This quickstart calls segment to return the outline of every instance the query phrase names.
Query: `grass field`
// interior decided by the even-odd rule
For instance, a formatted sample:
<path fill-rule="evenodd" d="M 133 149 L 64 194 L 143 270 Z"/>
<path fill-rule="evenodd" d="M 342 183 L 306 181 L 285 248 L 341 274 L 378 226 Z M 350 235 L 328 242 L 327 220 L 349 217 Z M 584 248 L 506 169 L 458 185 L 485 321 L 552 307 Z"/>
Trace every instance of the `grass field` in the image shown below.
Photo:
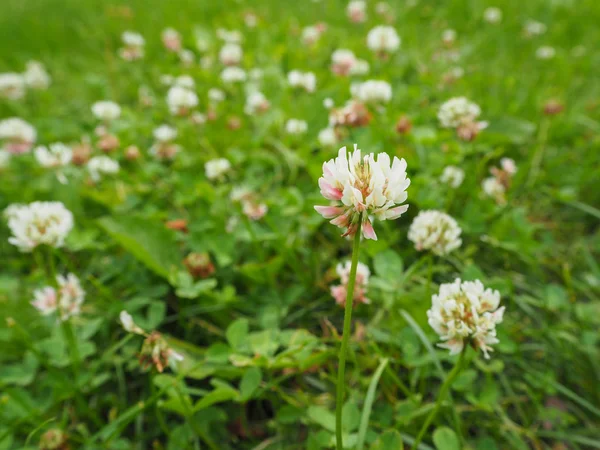
<path fill-rule="evenodd" d="M 312 450 L 338 448 L 385 450 L 417 448 L 424 450 L 600 449 L 600 3 L 594 0 L 402 1 L 197 1 L 3 0 L 0 4 L 0 213 L 0 445 L 0 449 L 197 449 Z M 386 153 L 407 163 L 386 167 L 381 157 L 341 164 L 356 143 L 364 155 Z M 342 226 L 330 225 L 313 207 L 337 204 L 325 214 Z M 388 27 L 379 41 L 370 32 L 381 24 Z"/>

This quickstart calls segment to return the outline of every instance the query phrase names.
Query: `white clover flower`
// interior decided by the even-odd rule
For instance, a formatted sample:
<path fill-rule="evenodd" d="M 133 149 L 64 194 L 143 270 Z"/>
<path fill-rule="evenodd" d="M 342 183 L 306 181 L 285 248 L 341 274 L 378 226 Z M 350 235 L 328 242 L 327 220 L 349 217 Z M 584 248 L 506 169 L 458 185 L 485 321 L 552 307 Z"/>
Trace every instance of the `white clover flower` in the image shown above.
<path fill-rule="evenodd" d="M 496 324 L 502 323 L 505 307 L 499 307 L 500 301 L 500 295 L 498 291 L 485 288 L 479 280 L 462 282 L 459 278 L 452 283 L 441 284 L 439 293 L 432 296 L 432 307 L 427 313 L 429 325 L 433 328 L 444 342 L 438 346 L 449 350 L 452 355 L 460 353 L 466 344 L 470 344 L 476 349 L 480 349 L 484 354 L 485 358 L 489 359 L 489 352 L 493 350 L 491 346 L 499 342 L 496 336 Z"/>
<path fill-rule="evenodd" d="M 49 145 L 48 147 L 44 146 L 39 146 L 34 150 L 35 158 L 41 166 L 48 168 L 52 168 L 65 166 L 71 163 L 73 153 L 71 148 L 63 143 L 58 142 Z"/>
<path fill-rule="evenodd" d="M 219 53 L 219 59 L 222 64 L 227 65 L 236 65 L 240 63 L 242 59 L 243 53 L 242 47 L 238 44 L 234 43 L 226 43 L 221 49 Z"/>
<path fill-rule="evenodd" d="M 191 90 L 195 90 L 195 82 L 193 78 L 189 75 L 181 75 L 173 79 L 172 84 L 176 86 L 177 86 Z"/>
<path fill-rule="evenodd" d="M 508 174 L 511 176 L 517 173 L 517 167 L 515 162 L 513 159 L 505 157 L 500 160 L 500 164 L 502 169 L 503 170 Z"/>
<path fill-rule="evenodd" d="M 496 7 L 489 7 L 485 9 L 483 16 L 485 21 L 491 24 L 496 24 L 501 22 L 503 14 L 502 15 L 502 10 Z"/>
<path fill-rule="evenodd" d="M 189 49 L 182 49 L 178 52 L 178 56 L 181 62 L 184 66 L 190 66 L 194 63 L 195 59 L 195 55 L 193 51 Z"/>
<path fill-rule="evenodd" d="M 247 202 L 243 202 L 242 213 L 250 219 L 255 221 L 260 219 L 265 216 L 268 211 L 268 206 L 263 203 L 258 203 L 250 201 L 245 201 Z"/>
<path fill-rule="evenodd" d="M 314 26 L 308 26 L 303 29 L 301 35 L 302 41 L 307 45 L 312 45 L 319 40 L 322 33 L 320 26 L 312 25 Z"/>
<path fill-rule="evenodd" d="M 7 151 L 0 149 L 0 170 L 6 168 L 9 164 L 11 156 L 11 154 Z"/>
<path fill-rule="evenodd" d="M 13 154 L 21 154 L 29 151 L 36 140 L 37 136 L 36 129 L 28 123 L 19 118 L 14 117 L 0 121 L 0 139 L 3 143 L 2 149 Z"/>
<path fill-rule="evenodd" d="M 457 128 L 468 123 L 473 123 L 478 118 L 481 113 L 480 107 L 476 104 L 463 97 L 454 97 L 442 104 L 438 112 L 438 118 L 443 128 Z"/>
<path fill-rule="evenodd" d="M 362 83 L 356 83 L 351 86 L 351 93 L 354 98 L 366 103 L 388 103 L 392 97 L 392 89 L 390 84 L 385 81 L 375 80 L 368 80 Z"/>
<path fill-rule="evenodd" d="M 176 30 L 172 28 L 167 28 L 162 31 L 161 35 L 161 39 L 164 45 L 167 50 L 175 52 L 179 52 L 182 46 L 180 33 Z"/>
<path fill-rule="evenodd" d="M 448 166 L 444 168 L 444 169 L 440 179 L 441 182 L 447 184 L 453 188 L 458 188 L 462 183 L 464 179 L 465 175 L 464 170 L 456 166 Z"/>
<path fill-rule="evenodd" d="M 24 80 L 26 85 L 31 88 L 44 90 L 48 88 L 51 82 L 51 79 L 45 68 L 43 64 L 37 61 L 29 61 L 26 65 L 26 70 L 23 75 Z"/>
<path fill-rule="evenodd" d="M 361 59 L 357 59 L 354 64 L 350 69 L 349 74 L 352 75 L 359 76 L 368 74 L 370 69 L 369 63 L 366 61 Z"/>
<path fill-rule="evenodd" d="M 119 320 L 124 329 L 128 332 L 141 335 L 145 335 L 145 332 L 134 322 L 132 317 L 126 310 L 121 311 L 119 316 Z"/>
<path fill-rule="evenodd" d="M 316 87 L 316 75 L 312 72 L 302 72 L 297 70 L 293 70 L 288 73 L 287 79 L 290 86 L 296 88 L 302 88 L 309 92 L 314 92 Z"/>
<path fill-rule="evenodd" d="M 120 117 L 121 111 L 121 107 L 117 103 L 110 101 L 99 101 L 94 103 L 91 108 L 92 112 L 96 118 L 105 122 L 109 122 L 114 120 Z"/>
<path fill-rule="evenodd" d="M 457 33 L 455 30 L 451 29 L 447 29 L 443 31 L 442 36 L 442 41 L 447 45 L 451 45 L 455 42 L 457 37 Z"/>
<path fill-rule="evenodd" d="M 237 30 L 228 30 L 220 28 L 217 31 L 217 37 L 228 43 L 240 43 L 243 36 L 241 32 Z"/>
<path fill-rule="evenodd" d="M 127 61 L 131 61 L 135 60 L 140 59 L 144 56 L 145 40 L 142 35 L 136 32 L 130 31 L 126 31 L 122 33 L 121 37 L 124 47 L 119 50 L 119 54 L 121 58 Z"/>
<path fill-rule="evenodd" d="M 221 73 L 221 79 L 224 83 L 228 84 L 242 82 L 246 81 L 247 78 L 246 73 L 244 70 L 238 67 L 230 66 L 232 67 L 226 67 Z"/>
<path fill-rule="evenodd" d="M 196 94 L 193 90 L 178 85 L 174 85 L 169 90 L 167 94 L 167 104 L 172 115 L 184 115 L 194 108 L 198 105 L 198 98 Z"/>
<path fill-rule="evenodd" d="M 291 135 L 298 135 L 303 134 L 307 131 L 308 127 L 306 122 L 302 120 L 292 118 L 287 121 L 285 127 L 286 132 Z"/>
<path fill-rule="evenodd" d="M 483 180 L 482 185 L 483 192 L 489 197 L 493 198 L 498 204 L 503 204 L 506 202 L 505 197 L 506 187 L 495 177 L 489 177 Z"/>
<path fill-rule="evenodd" d="M 540 46 L 536 51 L 536 57 L 539 59 L 544 60 L 548 60 L 554 58 L 556 54 L 556 50 L 553 47 L 549 46 Z"/>
<path fill-rule="evenodd" d="M 247 115 L 252 115 L 266 111 L 270 106 L 269 102 L 264 95 L 264 94 L 258 91 L 254 91 L 247 96 L 244 110 Z"/>
<path fill-rule="evenodd" d="M 416 216 L 411 225 L 408 232 L 408 239 L 414 243 L 417 250 L 430 250 L 436 255 L 443 256 L 460 247 L 462 242 L 460 236 L 462 231 L 455 219 L 448 215 L 442 212 L 434 210 L 422 211 Z"/>
<path fill-rule="evenodd" d="M 102 175 L 109 175 L 118 173 L 120 169 L 119 163 L 107 156 L 101 155 L 102 156 L 97 156 L 90 159 L 87 164 L 87 168 L 93 181 L 97 182 L 100 180 Z"/>
<path fill-rule="evenodd" d="M 319 143 L 323 146 L 330 147 L 335 145 L 338 143 L 338 139 L 334 129 L 330 127 L 320 130 L 318 135 L 318 139 Z"/>
<path fill-rule="evenodd" d="M 22 75 L 15 73 L 0 73 L 0 98 L 4 97 L 11 100 L 17 100 L 21 98 L 25 95 L 25 89 L 26 85 L 24 77 Z"/>
<path fill-rule="evenodd" d="M 394 28 L 390 26 L 379 25 L 370 30 L 367 36 L 367 47 L 371 50 L 378 53 L 392 53 L 398 50 L 402 41 Z"/>
<path fill-rule="evenodd" d="M 340 278 L 341 284 L 333 286 L 330 289 L 331 294 L 334 298 L 337 304 L 341 306 L 345 305 L 347 294 L 347 290 L 351 269 L 351 261 L 347 260 L 344 264 L 340 263 L 336 266 L 336 272 Z M 370 271 L 367 265 L 363 264 L 362 262 L 358 262 L 357 266 L 355 283 L 353 297 L 353 303 L 356 304 L 360 303 L 369 304 L 371 300 L 365 296 L 368 286 L 370 275 Z"/>
<path fill-rule="evenodd" d="M 527 20 L 524 25 L 524 31 L 525 35 L 530 37 L 534 36 L 538 36 L 544 34 L 547 30 L 547 26 L 540 22 L 533 20 Z"/>
<path fill-rule="evenodd" d="M 20 205 L 6 210 L 5 214 L 8 218 L 8 224 L 13 236 L 9 238 L 9 243 L 18 247 L 21 252 L 30 252 L 36 247 L 43 244 L 58 248 L 63 246 L 66 237 L 73 227 L 74 223 L 72 213 L 60 202 L 34 202 L 27 205 Z"/>
<path fill-rule="evenodd" d="M 335 106 L 334 101 L 330 98 L 328 97 L 323 100 L 323 104 L 324 108 L 329 110 Z"/>
<path fill-rule="evenodd" d="M 351 21 L 355 23 L 363 22 L 367 19 L 366 12 L 366 2 L 363 0 L 351 0 L 348 4 L 346 10 L 347 14 Z"/>
<path fill-rule="evenodd" d="M 222 90 L 215 88 L 210 88 L 208 92 L 208 97 L 210 102 L 213 103 L 219 103 L 225 100 L 225 94 Z"/>
<path fill-rule="evenodd" d="M 231 163 L 227 159 L 223 158 L 217 158 L 209 161 L 205 163 L 205 171 L 206 177 L 210 180 L 214 180 L 220 178 L 231 169 Z"/>
<path fill-rule="evenodd" d="M 355 55 L 351 50 L 345 49 L 338 49 L 333 52 L 331 57 L 332 61 L 332 69 L 335 74 L 344 76 L 350 74 L 352 69 L 357 63 L 357 59 Z"/>
<path fill-rule="evenodd" d="M 407 200 L 406 190 L 411 182 L 406 176 L 406 160 L 393 157 L 393 163 L 387 153 L 371 154 L 361 157 L 361 152 L 355 143 L 354 152 L 348 153 L 345 146 L 339 150 L 338 157 L 323 164 L 323 176 L 318 180 L 322 195 L 327 199 L 337 203 L 331 206 L 315 206 L 315 210 L 327 219 L 332 219 L 331 223 L 341 228 L 346 228 L 345 236 L 350 236 L 356 233 L 359 219 L 362 220 L 362 233 L 365 238 L 378 240 L 372 224 L 372 216 L 380 220 L 393 220 L 398 218 L 408 209 L 408 205 L 400 205 Z"/>
<path fill-rule="evenodd" d="M 195 112 L 191 114 L 190 119 L 194 124 L 198 125 L 202 125 L 206 123 L 207 118 L 205 114 L 199 112 Z"/>
<path fill-rule="evenodd" d="M 85 297 L 85 292 L 82 288 L 79 280 L 74 274 L 70 273 L 66 277 L 59 274 L 56 278 L 58 286 L 58 291 L 52 287 L 46 287 L 34 291 L 34 300 L 30 303 L 43 315 L 50 315 L 58 310 L 60 320 L 64 321 L 73 316 L 80 314 L 80 309 Z"/>
<path fill-rule="evenodd" d="M 176 138 L 178 133 L 176 129 L 168 125 L 164 124 L 154 129 L 153 134 L 154 138 L 158 141 L 163 142 L 167 142 L 171 141 Z"/>

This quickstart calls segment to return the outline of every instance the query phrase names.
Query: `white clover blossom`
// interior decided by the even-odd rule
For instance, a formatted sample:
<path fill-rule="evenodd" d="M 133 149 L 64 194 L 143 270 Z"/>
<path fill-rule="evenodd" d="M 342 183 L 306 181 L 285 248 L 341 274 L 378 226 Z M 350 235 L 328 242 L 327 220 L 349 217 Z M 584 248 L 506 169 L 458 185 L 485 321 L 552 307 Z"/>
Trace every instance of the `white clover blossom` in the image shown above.
<path fill-rule="evenodd" d="M 0 98 L 4 97 L 11 100 L 17 100 L 21 98 L 25 95 L 25 89 L 26 85 L 25 80 L 23 76 L 17 73 L 0 73 Z"/>
<path fill-rule="evenodd" d="M 127 332 L 141 335 L 145 335 L 145 333 L 134 321 L 131 315 L 126 311 L 124 310 L 120 312 L 119 319 L 120 323 Z"/>
<path fill-rule="evenodd" d="M 347 75 L 351 73 L 352 68 L 356 65 L 358 60 L 354 53 L 350 50 L 346 49 L 338 49 L 333 52 L 331 57 L 332 61 L 332 71 L 338 75 Z"/>
<path fill-rule="evenodd" d="M 221 73 L 221 80 L 227 84 L 244 82 L 247 78 L 246 72 L 241 68 L 233 66 L 225 68 Z"/>
<path fill-rule="evenodd" d="M 31 60 L 26 65 L 26 70 L 23 75 L 24 80 L 26 85 L 31 88 L 36 89 L 44 90 L 48 88 L 51 82 L 51 79 L 45 68 L 43 64 L 37 61 Z"/>
<path fill-rule="evenodd" d="M 190 66 L 194 63 L 195 59 L 195 55 L 193 51 L 189 49 L 182 49 L 178 52 L 178 56 L 181 62 L 185 67 Z"/>
<path fill-rule="evenodd" d="M 100 120 L 105 122 L 109 122 L 114 120 L 120 117 L 121 111 L 121 107 L 117 103 L 110 101 L 98 101 L 92 105 L 91 110 L 95 117 Z"/>
<path fill-rule="evenodd" d="M 369 154 L 362 157 L 360 151 L 355 143 L 354 152 L 348 153 L 345 146 L 340 149 L 337 158 L 328 161 L 323 164 L 323 175 L 319 180 L 321 194 L 327 199 L 336 203 L 331 206 L 315 206 L 315 210 L 327 219 L 332 219 L 331 223 L 346 230 L 343 236 L 351 236 L 355 234 L 360 220 L 362 221 L 362 233 L 365 238 L 378 240 L 372 224 L 372 217 L 382 220 L 393 220 L 398 218 L 408 209 L 408 205 L 400 205 L 407 200 L 406 190 L 411 182 L 406 176 L 406 160 L 395 157 L 391 160 L 387 153 Z"/>
<path fill-rule="evenodd" d="M 440 181 L 448 185 L 453 188 L 458 188 L 462 183 L 464 179 L 465 175 L 464 170 L 456 166 L 451 165 L 444 168 L 442 175 L 440 177 Z"/>
<path fill-rule="evenodd" d="M 358 262 L 357 266 L 354 290 L 353 295 L 353 304 L 355 305 L 360 303 L 369 304 L 371 300 L 365 296 L 368 286 L 370 275 L 370 271 L 367 265 L 361 262 Z M 344 264 L 340 263 L 336 266 L 336 273 L 340 278 L 341 284 L 330 287 L 330 292 L 338 305 L 343 306 L 345 305 L 347 294 L 347 289 L 349 281 L 351 269 L 351 261 L 347 260 Z"/>
<path fill-rule="evenodd" d="M 217 88 L 210 88 L 208 92 L 208 97 L 210 102 L 213 103 L 219 103 L 225 100 L 225 93 L 221 90 Z"/>
<path fill-rule="evenodd" d="M 93 181 L 97 182 L 101 179 L 102 175 L 110 175 L 118 173 L 120 168 L 118 161 L 104 155 L 99 155 L 101 156 L 96 156 L 90 159 L 87 164 L 87 168 Z"/>
<path fill-rule="evenodd" d="M 288 84 L 292 87 L 305 89 L 306 91 L 311 93 L 315 91 L 316 87 L 316 75 L 312 72 L 302 72 L 298 70 L 293 70 L 288 73 L 287 80 L 288 78 Z"/>
<path fill-rule="evenodd" d="M 35 142 L 37 137 L 37 133 L 35 128 L 25 121 L 19 118 L 14 117 L 0 121 L 0 140 L 2 143 L 2 149 L 12 154 L 21 154 L 29 151 Z"/>
<path fill-rule="evenodd" d="M 176 129 L 168 125 L 164 124 L 153 130 L 153 135 L 156 140 L 160 142 L 169 142 L 175 139 L 178 133 Z"/>
<path fill-rule="evenodd" d="M 119 50 L 119 54 L 121 58 L 127 61 L 131 61 L 143 58 L 145 45 L 145 40 L 142 35 L 136 32 L 130 31 L 126 31 L 122 33 L 121 37 L 124 47 Z"/>
<path fill-rule="evenodd" d="M 518 170 L 515 162 L 513 159 L 504 157 L 500 160 L 500 164 L 503 171 L 504 171 L 511 176 L 515 174 L 516 174 L 517 170 Z"/>
<path fill-rule="evenodd" d="M 252 115 L 263 112 L 269 109 L 270 104 L 264 94 L 258 91 L 254 91 L 247 95 L 244 111 L 247 115 Z"/>
<path fill-rule="evenodd" d="M 48 147 L 44 146 L 39 146 L 35 148 L 34 153 L 36 159 L 41 166 L 48 168 L 60 167 L 68 165 L 71 162 L 73 153 L 71 148 L 63 143 L 58 142 L 49 145 Z"/>
<path fill-rule="evenodd" d="M 80 280 L 73 274 L 69 273 L 66 277 L 60 274 L 56 278 L 58 289 L 51 287 L 46 287 L 34 291 L 34 300 L 30 303 L 43 315 L 49 315 L 58 311 L 60 320 L 64 321 L 73 316 L 79 315 L 81 311 L 81 306 L 85 298 L 85 292 L 81 286 Z"/>
<path fill-rule="evenodd" d="M 322 146 L 331 147 L 338 143 L 338 138 L 336 134 L 334 128 L 328 127 L 321 130 L 318 135 L 318 141 Z"/>
<path fill-rule="evenodd" d="M 175 77 L 172 81 L 173 85 L 182 87 L 190 90 L 194 90 L 195 88 L 195 82 L 193 77 L 189 75 L 182 75 Z"/>
<path fill-rule="evenodd" d="M 161 39 L 166 49 L 173 52 L 179 52 L 182 47 L 181 37 L 180 33 L 176 30 L 172 28 L 167 28 L 162 31 L 161 35 Z"/>
<path fill-rule="evenodd" d="M 222 28 L 218 28 L 216 33 L 217 37 L 228 43 L 240 43 L 243 36 L 241 32 L 237 30 L 227 30 Z"/>
<path fill-rule="evenodd" d="M 501 22 L 503 14 L 502 15 L 502 10 L 497 7 L 489 7 L 484 10 L 483 16 L 485 21 L 491 24 L 496 24 Z"/>
<path fill-rule="evenodd" d="M 314 25 L 310 26 L 306 26 L 302 31 L 301 36 L 303 42 L 307 45 L 312 45 L 316 43 L 320 38 L 323 32 L 323 27 L 318 25 Z"/>
<path fill-rule="evenodd" d="M 457 128 L 468 123 L 472 123 L 478 118 L 481 113 L 480 107 L 476 104 L 463 97 L 455 97 L 450 99 L 441 105 L 438 112 L 438 118 L 442 127 L 447 128 Z"/>
<path fill-rule="evenodd" d="M 457 36 L 457 32 L 453 29 L 447 29 L 443 31 L 442 36 L 442 41 L 447 45 L 452 45 L 456 40 Z"/>
<path fill-rule="evenodd" d="M 459 247 L 462 243 L 460 236 L 462 231 L 455 219 L 448 215 L 442 212 L 434 210 L 420 211 L 409 227 L 408 235 L 408 239 L 414 243 L 417 250 L 429 250 L 436 255 L 443 256 L 448 254 Z"/>
<path fill-rule="evenodd" d="M 524 25 L 524 32 L 526 36 L 538 36 L 544 34 L 547 30 L 547 26 L 543 23 L 533 20 L 527 20 Z"/>
<path fill-rule="evenodd" d="M 402 41 L 394 28 L 390 26 L 379 25 L 370 30 L 367 36 L 367 47 L 371 50 L 378 53 L 392 53 L 398 50 Z"/>
<path fill-rule="evenodd" d="M 231 169 L 231 163 L 225 158 L 218 158 L 209 161 L 205 163 L 205 171 L 206 177 L 210 180 L 214 180 L 220 178 Z"/>
<path fill-rule="evenodd" d="M 172 115 L 184 115 L 194 108 L 198 105 L 198 98 L 195 92 L 188 88 L 178 85 L 174 85 L 169 90 L 167 94 L 167 104 Z"/>
<path fill-rule="evenodd" d="M 541 60 L 548 60 L 554 58 L 556 54 L 556 50 L 553 47 L 549 46 L 540 46 L 536 51 L 536 57 Z"/>
<path fill-rule="evenodd" d="M 335 105 L 334 100 L 328 97 L 323 100 L 323 107 L 328 110 L 334 107 Z"/>
<path fill-rule="evenodd" d="M 231 65 L 236 65 L 240 63 L 243 56 L 243 52 L 242 48 L 239 44 L 233 43 L 226 43 L 221 49 L 219 53 L 219 59 L 221 63 L 228 66 Z"/>
<path fill-rule="evenodd" d="M 286 122 L 285 129 L 288 134 L 293 135 L 300 135 L 306 133 L 308 128 L 307 123 L 303 120 L 292 118 Z"/>
<path fill-rule="evenodd" d="M 392 97 L 392 89 L 390 84 L 385 81 L 377 80 L 368 80 L 361 83 L 356 83 L 351 86 L 351 93 L 354 98 L 366 103 L 388 103 Z"/>
<path fill-rule="evenodd" d="M 499 204 L 503 204 L 506 202 L 505 197 L 506 187 L 495 177 L 488 177 L 483 180 L 482 184 L 482 188 L 485 195 L 492 198 Z"/>
<path fill-rule="evenodd" d="M 470 344 L 474 348 L 482 351 L 486 359 L 490 358 L 488 352 L 493 350 L 491 346 L 499 342 L 496 336 L 496 324 L 502 323 L 505 307 L 499 307 L 500 301 L 500 295 L 498 291 L 487 288 L 487 290 L 479 280 L 462 282 L 459 278 L 452 283 L 441 284 L 439 293 L 432 296 L 432 307 L 427 313 L 429 325 L 433 328 L 444 342 L 438 346 L 449 350 L 452 355 L 460 353 L 466 344 Z"/>
<path fill-rule="evenodd" d="M 34 202 L 27 205 L 6 208 L 5 215 L 8 219 L 8 225 L 12 235 L 8 241 L 19 248 L 21 252 L 30 252 L 39 245 L 47 245 L 57 248 L 63 247 L 65 238 L 73 228 L 74 222 L 72 213 L 60 202 Z"/>
<path fill-rule="evenodd" d="M 367 19 L 366 12 L 366 2 L 363 0 L 351 0 L 348 4 L 346 10 L 347 14 L 351 21 L 355 23 L 363 22 Z"/>

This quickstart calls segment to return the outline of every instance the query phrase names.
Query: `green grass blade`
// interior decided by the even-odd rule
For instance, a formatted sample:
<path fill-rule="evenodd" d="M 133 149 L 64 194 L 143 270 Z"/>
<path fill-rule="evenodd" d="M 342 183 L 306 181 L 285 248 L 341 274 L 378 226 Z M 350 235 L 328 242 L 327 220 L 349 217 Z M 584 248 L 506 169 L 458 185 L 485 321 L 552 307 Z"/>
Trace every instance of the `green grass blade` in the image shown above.
<path fill-rule="evenodd" d="M 362 412 L 359 428 L 356 449 L 358 450 L 362 450 L 363 448 L 369 421 L 370 415 L 375 397 L 377 385 L 382 374 L 389 361 L 386 357 L 381 361 L 370 382 Z"/>

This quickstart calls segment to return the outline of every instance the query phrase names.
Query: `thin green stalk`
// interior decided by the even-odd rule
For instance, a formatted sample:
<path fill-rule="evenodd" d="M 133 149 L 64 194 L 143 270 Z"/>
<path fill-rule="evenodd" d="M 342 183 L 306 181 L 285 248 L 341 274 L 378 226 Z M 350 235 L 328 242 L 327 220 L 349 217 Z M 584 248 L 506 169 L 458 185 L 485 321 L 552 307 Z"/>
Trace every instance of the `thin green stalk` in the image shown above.
<path fill-rule="evenodd" d="M 428 255 L 428 267 L 427 288 L 427 298 L 430 298 L 431 296 L 432 274 L 433 276 L 433 257 L 430 253 L 430 255 Z"/>
<path fill-rule="evenodd" d="M 465 345 L 462 350 L 456 364 L 441 387 L 434 409 L 431 412 L 426 419 L 422 427 L 413 444 L 412 449 L 416 450 L 431 423 L 435 418 L 440 408 L 442 403 L 452 384 L 460 372 L 464 361 L 464 357 L 466 353 L 467 345 Z"/>
<path fill-rule="evenodd" d="M 339 356 L 338 379 L 336 388 L 336 446 L 337 450 L 343 450 L 342 429 L 342 411 L 345 388 L 344 380 L 347 349 L 351 327 L 351 318 L 353 306 L 354 290 L 358 261 L 360 242 L 361 237 L 362 215 L 359 218 L 357 229 L 354 237 L 353 246 L 351 268 L 347 288 L 342 341 Z"/>

